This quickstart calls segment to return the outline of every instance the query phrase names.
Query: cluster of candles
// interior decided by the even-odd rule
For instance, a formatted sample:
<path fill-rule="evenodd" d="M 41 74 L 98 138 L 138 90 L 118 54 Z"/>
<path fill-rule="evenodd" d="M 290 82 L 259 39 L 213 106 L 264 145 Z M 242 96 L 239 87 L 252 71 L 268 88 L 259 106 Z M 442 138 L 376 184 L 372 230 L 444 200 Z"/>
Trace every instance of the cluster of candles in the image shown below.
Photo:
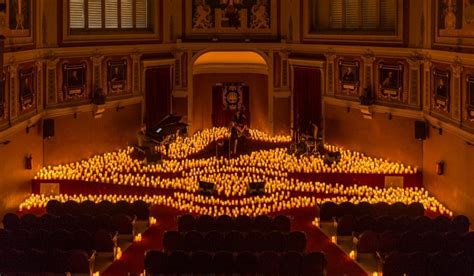
<path fill-rule="evenodd" d="M 190 137 L 177 137 L 176 140 L 170 143 L 168 147 L 160 146 L 156 149 L 171 159 L 184 159 L 203 150 L 213 142 L 221 141 L 230 138 L 230 132 L 229 128 L 221 127 L 215 127 L 203 130 L 196 133 Z M 249 139 L 256 141 L 271 143 L 288 143 L 292 141 L 291 136 L 283 135 L 277 135 L 273 136 L 261 131 L 254 129 L 249 129 Z"/>
<path fill-rule="evenodd" d="M 255 151 L 248 155 L 242 155 L 235 159 L 217 158 L 185 159 L 179 160 L 175 159 L 165 160 L 158 164 L 147 164 L 131 157 L 134 149 L 130 147 L 122 150 L 95 156 L 89 159 L 78 162 L 63 165 L 49 166 L 42 168 L 35 177 L 35 179 L 46 180 L 77 180 L 89 182 L 95 182 L 124 185 L 151 187 L 182 187 L 190 186 L 195 179 L 204 178 L 211 180 L 246 178 L 254 181 L 265 180 L 270 177 L 287 178 L 289 173 L 363 173 L 386 174 L 416 174 L 417 169 L 399 163 L 368 157 L 360 153 L 341 149 L 327 145 L 328 150 L 338 150 L 341 154 L 341 161 L 326 164 L 323 156 L 299 157 L 289 154 L 286 148 Z M 234 177 L 227 177 L 228 173 Z"/>
<path fill-rule="evenodd" d="M 18 206 L 20 210 L 45 207 L 48 201 L 53 199 L 63 202 L 70 200 L 81 202 L 88 200 L 99 202 L 105 200 L 113 202 L 124 200 L 131 202 L 142 200 L 151 205 L 161 205 L 192 213 L 204 215 L 204 214 L 216 216 L 225 214 L 233 216 L 243 215 L 255 216 L 290 209 L 306 207 L 314 207 L 327 201 L 338 203 L 347 201 L 357 204 L 365 201 L 370 203 L 385 202 L 390 203 L 401 202 L 408 204 L 415 202 L 423 203 L 425 209 L 452 217 L 453 213 L 432 197 L 422 188 L 376 188 L 355 185 L 350 187 L 320 183 L 309 184 L 302 183 L 303 188 L 313 184 L 314 189 L 320 189 L 320 195 L 312 193 L 304 195 L 300 193 L 296 194 L 285 190 L 269 193 L 259 196 L 249 196 L 238 198 L 223 198 L 201 195 L 191 192 L 177 191 L 170 195 L 106 195 L 102 194 L 76 195 L 59 194 L 50 196 L 33 194 Z"/>

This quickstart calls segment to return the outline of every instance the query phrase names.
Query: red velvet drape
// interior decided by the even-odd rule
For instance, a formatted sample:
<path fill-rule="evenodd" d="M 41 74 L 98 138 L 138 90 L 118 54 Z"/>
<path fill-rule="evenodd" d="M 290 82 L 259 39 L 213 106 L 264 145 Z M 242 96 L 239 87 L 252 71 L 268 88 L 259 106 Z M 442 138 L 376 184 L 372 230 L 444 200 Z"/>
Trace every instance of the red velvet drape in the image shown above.
<path fill-rule="evenodd" d="M 171 66 L 163 66 L 161 67 L 151 68 L 146 71 L 146 99 L 145 122 L 148 129 L 152 129 L 155 128 L 159 121 L 164 117 L 170 113 L 171 109 Z"/>
<path fill-rule="evenodd" d="M 236 112 L 232 110 L 223 110 L 223 94 L 221 85 L 215 85 L 212 89 L 212 118 L 213 126 L 220 127 L 220 126 L 229 127 L 234 116 Z M 246 108 L 245 114 L 247 118 L 247 125 L 250 126 L 250 122 L 249 99 L 249 86 L 243 86 L 243 103 Z"/>
<path fill-rule="evenodd" d="M 294 67 L 294 76 L 293 99 L 294 128 L 303 132 L 307 132 L 311 131 L 310 122 L 316 123 L 321 130 L 321 115 L 322 111 L 321 94 L 321 73 L 319 69 L 307 67 Z"/>

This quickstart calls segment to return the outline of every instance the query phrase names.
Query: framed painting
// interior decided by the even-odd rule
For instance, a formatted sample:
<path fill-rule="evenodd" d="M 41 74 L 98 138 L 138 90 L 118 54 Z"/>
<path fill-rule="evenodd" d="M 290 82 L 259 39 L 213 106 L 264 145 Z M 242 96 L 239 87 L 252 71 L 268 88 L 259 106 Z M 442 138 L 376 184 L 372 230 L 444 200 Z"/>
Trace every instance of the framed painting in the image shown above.
<path fill-rule="evenodd" d="M 24 70 L 19 71 L 19 90 L 20 110 L 23 112 L 32 109 L 35 105 L 35 77 L 34 68 Z"/>
<path fill-rule="evenodd" d="M 469 75 L 466 80 L 467 81 L 466 94 L 466 100 L 465 107 L 467 111 L 467 119 L 470 121 L 474 121 L 474 77 L 473 75 Z"/>
<path fill-rule="evenodd" d="M 86 74 L 87 64 L 84 62 L 79 64 L 75 64 L 63 63 L 63 99 L 67 101 L 68 100 L 74 100 L 86 97 L 86 93 L 87 81 Z"/>
<path fill-rule="evenodd" d="M 388 65 L 383 63 L 379 65 L 379 93 L 382 98 L 387 99 L 401 101 L 403 100 L 402 94 L 403 90 L 403 73 L 404 67 L 402 64 L 394 65 Z"/>
<path fill-rule="evenodd" d="M 0 121 L 1 121 L 6 118 L 6 104 L 5 79 L 0 79 Z"/>
<path fill-rule="evenodd" d="M 434 108 L 440 110 L 447 112 L 449 111 L 450 91 L 450 75 L 449 71 L 434 70 L 433 73 L 433 92 L 432 90 Z"/>
<path fill-rule="evenodd" d="M 338 64 L 339 68 L 339 82 L 341 90 L 347 94 L 353 94 L 358 95 L 358 90 L 360 82 L 359 77 L 359 73 L 360 65 L 358 61 L 344 61 L 340 60 Z"/>
<path fill-rule="evenodd" d="M 119 61 L 107 61 L 107 76 L 108 94 L 120 94 L 126 92 L 127 88 L 127 68 L 128 64 L 127 60 L 123 60 Z"/>

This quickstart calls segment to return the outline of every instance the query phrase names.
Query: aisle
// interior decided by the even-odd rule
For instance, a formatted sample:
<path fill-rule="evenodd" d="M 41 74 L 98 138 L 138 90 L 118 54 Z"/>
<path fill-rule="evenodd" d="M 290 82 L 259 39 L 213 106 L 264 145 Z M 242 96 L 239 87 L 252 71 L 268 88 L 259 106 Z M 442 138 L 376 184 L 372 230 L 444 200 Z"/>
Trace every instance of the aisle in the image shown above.
<path fill-rule="evenodd" d="M 327 276 L 341 276 L 345 275 L 350 276 L 368 275 L 355 263 L 337 246 L 330 241 L 318 228 L 314 227 L 311 223 L 317 212 L 312 208 L 308 208 L 289 211 L 284 213 L 293 218 L 292 225 L 292 230 L 297 230 L 306 232 L 307 236 L 307 251 L 322 251 L 326 253 L 326 257 L 328 261 L 327 272 Z M 181 213 L 171 208 L 159 207 L 153 207 L 151 211 L 151 215 L 157 218 L 158 223 L 150 228 L 142 235 L 143 239 L 140 243 L 135 242 L 124 252 L 121 260 L 116 261 L 101 275 L 111 276 L 128 275 L 128 273 L 137 274 L 143 272 L 143 261 L 146 250 L 162 250 L 161 239 L 164 231 L 177 228 L 176 217 Z"/>

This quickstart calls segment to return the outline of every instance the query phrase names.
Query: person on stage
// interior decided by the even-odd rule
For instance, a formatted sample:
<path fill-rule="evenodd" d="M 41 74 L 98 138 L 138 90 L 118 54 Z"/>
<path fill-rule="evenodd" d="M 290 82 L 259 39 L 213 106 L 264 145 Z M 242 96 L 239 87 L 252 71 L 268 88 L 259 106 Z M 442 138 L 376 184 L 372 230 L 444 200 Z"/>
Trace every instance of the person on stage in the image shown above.
<path fill-rule="evenodd" d="M 245 113 L 245 105 L 244 107 L 243 105 L 238 108 L 236 113 L 234 116 L 232 123 L 231 131 L 231 135 L 230 139 L 233 144 L 233 148 L 232 152 L 235 156 L 237 152 L 238 143 L 238 139 L 242 136 L 245 135 L 248 129 L 247 124 L 247 119 L 244 113 Z"/>

